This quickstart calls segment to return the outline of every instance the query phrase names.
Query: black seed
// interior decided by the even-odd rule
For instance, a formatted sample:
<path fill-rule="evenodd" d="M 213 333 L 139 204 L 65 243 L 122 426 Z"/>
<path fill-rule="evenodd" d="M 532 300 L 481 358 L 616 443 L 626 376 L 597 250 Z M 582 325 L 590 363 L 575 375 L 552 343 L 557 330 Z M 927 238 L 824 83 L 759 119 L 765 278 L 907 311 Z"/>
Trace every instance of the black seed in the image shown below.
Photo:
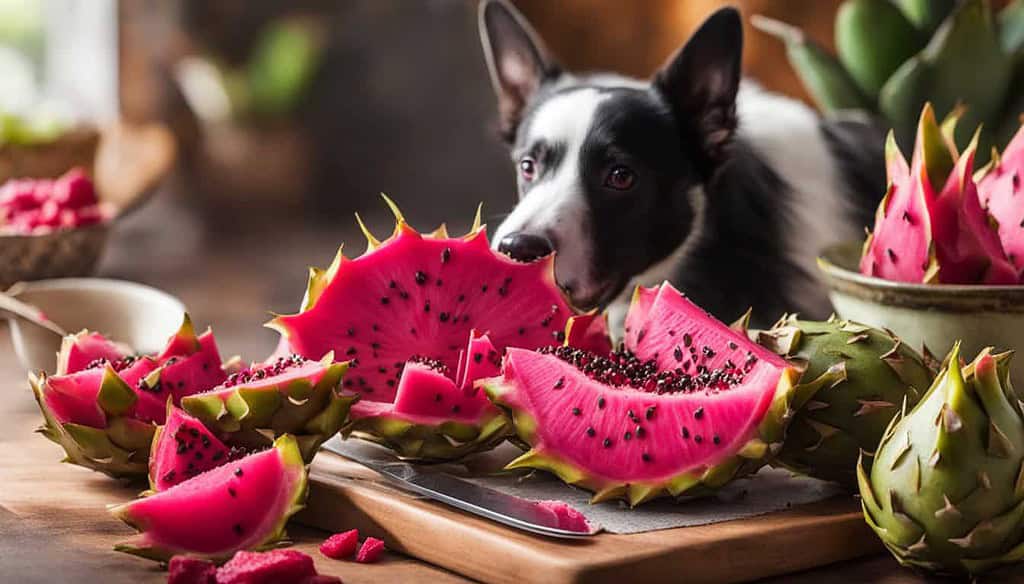
<path fill-rule="evenodd" d="M 381 304 L 384 305 L 388 305 L 390 301 L 388 297 L 382 297 L 380 300 Z"/>
<path fill-rule="evenodd" d="M 461 407 L 457 404 L 452 406 L 451 410 L 453 413 L 457 413 L 460 411 Z"/>
<path fill-rule="evenodd" d="M 606 448 L 610 448 L 612 444 L 612 440 L 609 438 L 605 438 L 603 441 L 603 446 Z"/>
<path fill-rule="evenodd" d="M 642 453 L 641 457 L 644 462 L 650 462 L 651 458 L 649 454 L 645 452 L 643 453 Z"/>
<path fill-rule="evenodd" d="M 525 329 L 524 327 L 520 327 L 518 330 L 518 334 L 520 335 L 524 335 L 525 333 Z"/>
<path fill-rule="evenodd" d="M 908 224 L 913 225 L 912 219 L 910 215 L 907 211 L 904 211 L 902 215 L 903 220 L 908 223 Z"/>
<path fill-rule="evenodd" d="M 554 385 L 554 389 L 560 389 L 564 387 L 565 379 L 564 377 L 560 377 L 555 383 Z"/>
<path fill-rule="evenodd" d="M 728 344 L 729 349 L 732 350 L 736 350 L 738 347 L 736 343 L 732 341 L 729 341 Z"/>
<path fill-rule="evenodd" d="M 593 437 L 596 433 L 595 429 L 592 427 L 588 427 L 586 431 L 586 434 L 591 437 Z"/>
<path fill-rule="evenodd" d="M 355 332 L 355 330 L 351 327 L 347 329 L 347 335 L 350 336 L 354 336 Z"/>
<path fill-rule="evenodd" d="M 395 387 L 395 380 L 393 379 L 389 379 L 386 381 L 386 385 L 387 385 L 390 387 Z"/>
<path fill-rule="evenodd" d="M 427 274 L 422 271 L 416 271 L 414 275 L 414 279 L 417 284 L 421 285 L 425 284 L 428 278 Z"/>
<path fill-rule="evenodd" d="M 404 300 L 405 300 L 409 299 L 409 295 L 406 291 L 402 290 L 403 291 L 399 291 L 399 296 Z"/>
<path fill-rule="evenodd" d="M 581 411 L 580 408 L 576 407 L 575 406 L 572 410 L 572 414 L 575 416 L 577 416 L 581 415 Z"/>
<path fill-rule="evenodd" d="M 425 302 L 424 307 L 424 312 L 430 312 L 430 304 L 429 300 Z"/>
<path fill-rule="evenodd" d="M 474 362 L 476 363 L 480 363 L 482 362 L 483 354 L 478 352 L 473 355 Z"/>
<path fill-rule="evenodd" d="M 439 314 L 439 318 L 441 322 L 447 322 L 449 319 L 449 314 L 446 312 L 442 312 Z"/>
<path fill-rule="evenodd" d="M 465 296 L 464 294 L 460 294 L 457 298 L 457 302 L 461 302 L 460 303 L 465 301 Z"/>
<path fill-rule="evenodd" d="M 694 441 L 699 444 L 700 443 L 704 440 L 703 439 L 701 435 L 698 434 L 694 436 Z"/>
<path fill-rule="evenodd" d="M 641 438 L 645 435 L 646 431 L 643 427 L 638 425 L 635 429 L 634 432 L 637 438 Z"/>
<path fill-rule="evenodd" d="M 240 477 L 243 476 L 243 469 L 239 467 L 238 469 L 237 467 L 234 473 L 236 477 Z"/>
<path fill-rule="evenodd" d="M 685 347 L 690 347 L 690 346 L 692 342 L 692 338 L 690 334 L 686 333 L 684 333 L 683 338 L 683 342 Z"/>
<path fill-rule="evenodd" d="M 217 451 L 217 452 L 213 454 L 211 460 L 215 461 L 219 461 L 224 456 L 224 452 L 222 451 Z"/>
<path fill-rule="evenodd" d="M 441 287 L 443 284 L 443 282 L 440 278 L 436 280 L 436 285 L 437 287 Z"/>
<path fill-rule="evenodd" d="M 694 412 L 693 414 L 695 419 L 699 419 L 698 420 L 702 418 L 704 412 L 703 407 L 698 407 Z"/>
<path fill-rule="evenodd" d="M 435 395 L 434 400 L 435 402 L 439 402 L 442 401 L 442 394 L 438 393 L 436 394 Z"/>
<path fill-rule="evenodd" d="M 681 431 L 682 437 L 685 439 L 690 437 L 690 433 L 688 429 L 684 426 Z"/>
<path fill-rule="evenodd" d="M 350 355 L 349 356 L 357 354 L 357 348 L 353 346 L 354 347 L 350 347 L 346 352 L 346 355 Z"/>
<path fill-rule="evenodd" d="M 718 435 L 714 435 L 712 441 L 713 439 L 713 443 L 717 445 L 720 444 L 720 438 Z"/>
<path fill-rule="evenodd" d="M 628 431 L 627 430 L 624 434 L 623 439 L 627 441 L 631 439 L 632 437 L 632 433 Z"/>
<path fill-rule="evenodd" d="M 442 264 L 446 264 L 450 260 L 452 251 L 451 252 L 451 248 L 445 248 L 441 253 L 441 260 Z"/>
<path fill-rule="evenodd" d="M 683 353 L 680 347 L 676 346 L 674 350 L 673 355 L 677 362 L 678 361 L 682 361 L 683 359 Z"/>
<path fill-rule="evenodd" d="M 486 293 L 488 289 L 488 285 L 487 284 L 483 284 L 481 287 L 481 292 Z"/>
<path fill-rule="evenodd" d="M 233 487 L 228 487 L 227 492 L 228 490 L 229 495 L 234 498 L 235 497 L 237 496 L 237 493 Z"/>
<path fill-rule="evenodd" d="M 393 280 L 392 279 L 389 283 L 389 288 L 393 289 L 397 287 L 397 282 Z"/>
<path fill-rule="evenodd" d="M 560 330 L 558 331 L 554 331 L 552 334 L 554 338 L 555 338 L 557 342 L 562 343 L 565 341 L 565 332 Z"/>
<path fill-rule="evenodd" d="M 599 397 L 597 404 L 599 409 L 603 409 L 606 405 L 606 401 L 604 397 Z"/>
<path fill-rule="evenodd" d="M 896 255 L 892 249 L 887 247 L 886 252 L 890 260 L 894 263 L 896 262 Z"/>
<path fill-rule="evenodd" d="M 233 527 L 234 532 L 238 535 L 242 535 L 243 531 L 243 527 L 239 524 L 235 524 Z"/>
<path fill-rule="evenodd" d="M 645 417 L 647 420 L 651 420 L 654 416 L 656 408 L 656 406 L 651 406 L 649 407 L 648 407 L 645 413 Z"/>

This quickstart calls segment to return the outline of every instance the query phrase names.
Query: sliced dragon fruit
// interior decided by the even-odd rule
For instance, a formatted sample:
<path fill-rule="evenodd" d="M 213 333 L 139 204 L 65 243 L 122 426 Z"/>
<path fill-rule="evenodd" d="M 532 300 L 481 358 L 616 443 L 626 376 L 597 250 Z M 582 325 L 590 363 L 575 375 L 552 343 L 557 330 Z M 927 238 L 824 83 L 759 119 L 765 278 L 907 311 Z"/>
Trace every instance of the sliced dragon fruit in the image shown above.
<path fill-rule="evenodd" d="M 136 405 L 137 395 L 119 376 L 111 364 L 105 363 L 101 366 L 62 376 L 30 375 L 29 381 L 44 418 L 44 425 L 40 431 L 49 439 L 62 446 L 67 456 L 66 461 L 102 472 L 114 477 L 135 476 L 145 473 L 149 449 L 154 431 L 154 425 L 126 416 Z"/>
<path fill-rule="evenodd" d="M 144 388 L 159 395 L 172 395 L 176 404 L 186 396 L 206 391 L 223 383 L 228 377 L 222 367 L 220 354 L 212 331 L 208 329 L 197 337 L 190 317 L 186 314 L 181 328 L 169 341 L 167 346 L 156 358 L 162 367 L 144 379 Z"/>
<path fill-rule="evenodd" d="M 58 357 L 56 375 L 61 375 L 78 372 L 88 367 L 95 362 L 106 360 L 112 362 L 117 361 L 132 354 L 129 348 L 108 339 L 100 333 L 83 330 L 78 333 L 66 336 L 63 340 Z"/>
<path fill-rule="evenodd" d="M 319 361 L 310 361 L 296 355 L 230 375 L 222 385 L 205 392 L 185 397 L 181 402 L 181 407 L 208 427 L 229 436 L 232 443 L 258 445 L 265 442 L 264 431 L 269 431 L 278 436 L 285 433 L 294 435 L 306 460 L 311 460 L 320 444 L 335 434 L 347 422 L 350 408 L 357 397 L 340 393 L 340 383 L 348 367 L 348 363 L 333 363 L 333 353 L 329 353 Z"/>
<path fill-rule="evenodd" d="M 766 463 L 771 452 L 779 447 L 793 410 L 811 396 L 794 393 L 796 374 L 785 361 L 703 312 L 666 283 L 658 289 L 640 290 L 633 298 L 642 318 L 626 317 L 630 327 L 623 350 L 604 355 L 566 346 L 535 352 L 512 348 L 507 351 L 502 376 L 480 382 L 491 399 L 507 411 L 520 439 L 532 449 L 509 464 L 507 468 L 532 468 L 550 471 L 569 483 L 595 491 L 593 502 L 622 497 L 633 506 L 662 495 L 698 494 L 755 471 Z"/>
<path fill-rule="evenodd" d="M 262 548 L 283 539 L 286 520 L 303 506 L 307 490 L 306 470 L 297 443 L 293 437 L 285 434 L 275 441 L 272 448 L 213 469 L 164 491 L 111 508 L 113 514 L 141 532 L 135 539 L 114 546 L 116 550 L 160 561 L 166 561 L 174 555 L 185 554 L 217 560 L 228 558 L 237 550 Z"/>
<path fill-rule="evenodd" d="M 163 491 L 207 471 L 229 462 L 230 449 L 198 420 L 176 407 L 170 405 L 167 410 L 166 423 L 157 429 L 153 439 L 153 444 L 149 464 L 149 477 L 151 488 L 155 491 Z"/>
<path fill-rule="evenodd" d="M 1003 284 L 1016 282 L 1016 271 L 1008 261 L 986 214 L 981 207 L 971 175 L 977 138 L 961 157 L 949 137 L 956 122 L 955 118 L 943 123 L 948 132 L 939 127 L 931 106 L 926 104 L 919 123 L 912 164 L 908 167 L 891 133 L 886 148 L 889 188 L 877 211 L 874 229 L 865 242 L 860 267 L 861 273 L 896 281 L 926 283 L 972 284 L 976 283 Z"/>
<path fill-rule="evenodd" d="M 353 411 L 353 424 L 344 430 L 383 443 L 407 458 L 449 459 L 494 446 L 505 432 L 500 414 L 481 400 L 478 405 L 433 402 L 435 395 L 455 397 L 461 383 L 447 372 L 458 372 L 460 356 L 473 329 L 485 332 L 498 352 L 510 346 L 532 349 L 564 341 L 566 321 L 573 313 L 554 281 L 552 256 L 530 263 L 516 262 L 491 250 L 478 218 L 466 237 L 449 237 L 444 227 L 425 237 L 408 226 L 393 202 L 387 200 L 396 216 L 396 228 L 391 238 L 381 243 L 363 227 L 369 243 L 368 253 L 351 260 L 339 253 L 329 269 L 312 271 L 300 314 L 278 317 L 268 324 L 283 334 L 291 351 L 312 358 L 329 351 L 352 361 L 352 371 L 343 385 L 346 391 L 360 394 L 361 402 Z M 444 367 L 408 365 L 418 357 Z M 405 407 L 393 407 L 400 393 Z"/>
<path fill-rule="evenodd" d="M 1024 178 L 1024 126 L 1021 127 L 1001 156 L 994 154 L 991 164 L 985 169 L 979 171 L 980 179 L 977 186 L 981 202 L 998 224 L 998 236 L 1009 260 L 1017 270 L 1019 278 L 1024 275 L 1024 195 L 1024 188 L 1021 183 Z"/>

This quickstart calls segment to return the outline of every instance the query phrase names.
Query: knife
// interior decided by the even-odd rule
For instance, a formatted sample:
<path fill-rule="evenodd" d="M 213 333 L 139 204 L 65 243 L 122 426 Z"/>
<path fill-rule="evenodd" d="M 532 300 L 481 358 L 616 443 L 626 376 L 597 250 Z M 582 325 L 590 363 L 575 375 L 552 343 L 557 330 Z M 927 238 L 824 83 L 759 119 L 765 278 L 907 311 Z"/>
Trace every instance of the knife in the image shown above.
<path fill-rule="evenodd" d="M 584 525 L 567 525 L 559 522 L 557 516 L 532 501 L 511 495 L 467 481 L 443 472 L 422 469 L 414 464 L 380 456 L 367 456 L 348 448 L 336 438 L 323 445 L 324 449 L 359 463 L 376 472 L 408 491 L 511 527 L 536 534 L 558 538 L 578 538 L 592 536 L 601 530 L 589 521 Z"/>

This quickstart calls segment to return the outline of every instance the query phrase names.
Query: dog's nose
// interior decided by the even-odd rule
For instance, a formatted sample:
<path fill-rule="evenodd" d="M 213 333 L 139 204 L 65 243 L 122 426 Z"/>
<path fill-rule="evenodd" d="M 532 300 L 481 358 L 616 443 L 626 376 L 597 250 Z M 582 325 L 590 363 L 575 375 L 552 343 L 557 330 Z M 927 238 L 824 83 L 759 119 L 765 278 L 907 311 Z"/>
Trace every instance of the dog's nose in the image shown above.
<path fill-rule="evenodd" d="M 500 240 L 498 248 L 499 252 L 503 253 L 518 261 L 528 262 L 550 254 L 554 251 L 553 243 L 547 238 L 539 235 L 517 232 L 508 235 Z"/>

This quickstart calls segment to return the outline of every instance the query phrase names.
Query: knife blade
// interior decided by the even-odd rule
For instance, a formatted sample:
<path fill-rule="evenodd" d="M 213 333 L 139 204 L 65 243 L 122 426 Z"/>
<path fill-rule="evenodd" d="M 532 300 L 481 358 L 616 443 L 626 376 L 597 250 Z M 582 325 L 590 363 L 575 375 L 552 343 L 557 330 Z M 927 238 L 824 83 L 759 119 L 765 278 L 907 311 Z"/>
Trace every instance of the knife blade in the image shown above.
<path fill-rule="evenodd" d="M 413 464 L 381 456 L 364 456 L 353 453 L 353 449 L 345 447 L 341 441 L 336 438 L 325 443 L 322 448 L 364 465 L 406 490 L 453 507 L 524 531 L 555 538 L 573 538 L 590 537 L 601 530 L 589 522 L 584 525 L 574 525 L 560 522 L 555 514 L 532 501 L 497 491 L 439 471 L 424 469 Z"/>

